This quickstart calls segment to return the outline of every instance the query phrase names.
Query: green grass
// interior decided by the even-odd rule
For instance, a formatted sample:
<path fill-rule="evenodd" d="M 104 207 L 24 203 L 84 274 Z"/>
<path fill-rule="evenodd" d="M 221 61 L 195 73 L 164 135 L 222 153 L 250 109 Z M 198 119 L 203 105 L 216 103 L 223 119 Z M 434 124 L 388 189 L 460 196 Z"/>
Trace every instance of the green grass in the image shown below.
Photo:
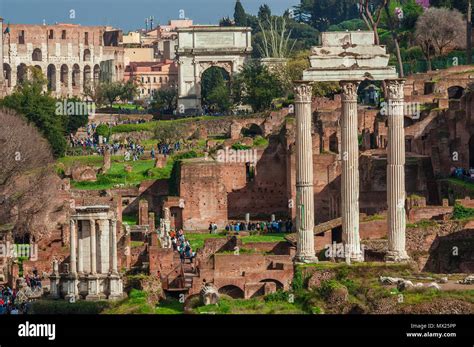
<path fill-rule="evenodd" d="M 408 223 L 407 222 L 406 227 L 411 228 L 420 228 L 424 229 L 438 226 L 438 224 L 436 221 L 430 220 L 421 220 L 421 221 L 414 223 Z"/>
<path fill-rule="evenodd" d="M 115 303 L 112 303 L 110 307 L 103 312 L 106 314 L 180 314 L 184 312 L 183 306 L 185 305 L 174 299 L 168 299 L 160 302 L 156 307 L 147 302 L 147 293 L 143 291 L 135 289 L 130 290 L 129 297 Z"/>
<path fill-rule="evenodd" d="M 472 220 L 474 217 L 474 208 L 468 208 L 463 206 L 459 204 L 455 204 L 453 214 L 453 219 L 456 220 Z"/>
<path fill-rule="evenodd" d="M 163 168 L 154 168 L 154 160 L 144 160 L 115 163 L 111 164 L 111 169 L 106 173 L 97 175 L 97 182 L 70 182 L 73 188 L 85 190 L 99 190 L 110 189 L 122 184 L 125 186 L 134 186 L 146 180 L 168 179 L 170 178 L 173 165 L 173 160 L 171 156 L 168 160 L 167 165 Z M 133 170 L 129 173 L 125 172 L 125 168 L 126 164 L 132 166 Z"/>
<path fill-rule="evenodd" d="M 143 106 L 140 106 L 132 104 L 114 104 L 113 103 L 112 108 L 117 109 L 121 108 L 124 109 L 134 110 L 136 109 L 140 110 L 144 110 Z"/>
<path fill-rule="evenodd" d="M 208 116 L 204 116 L 200 117 L 195 117 L 185 118 L 173 120 L 165 120 L 153 121 L 145 123 L 137 124 L 123 124 L 115 126 L 111 129 L 112 133 L 123 133 L 139 131 L 154 131 L 154 129 L 162 124 L 177 123 L 184 123 L 196 121 L 209 120 L 216 120 L 216 117 Z"/>
<path fill-rule="evenodd" d="M 367 222 L 374 221 L 385 220 L 386 218 L 386 216 L 381 214 L 375 214 L 373 215 L 367 216 L 364 218 L 363 218 L 362 222 Z"/>
<path fill-rule="evenodd" d="M 156 306 L 155 311 L 156 314 L 163 314 L 167 315 L 172 314 L 182 314 L 184 310 L 184 305 L 177 300 L 173 299 L 168 299 L 163 301 L 162 301 Z"/>
<path fill-rule="evenodd" d="M 122 223 L 128 225 L 137 225 L 138 221 L 138 216 L 136 215 L 122 215 Z"/>
<path fill-rule="evenodd" d="M 66 168 L 74 166 L 74 164 L 86 165 L 96 167 L 101 167 L 103 163 L 103 156 L 97 155 L 88 155 L 84 156 L 68 156 L 57 159 L 57 164 L 62 164 Z M 112 163 L 118 162 L 123 159 L 123 156 L 112 156 L 111 159 Z"/>
<path fill-rule="evenodd" d="M 455 185 L 463 187 L 473 191 L 474 194 L 474 183 L 464 181 L 460 179 L 453 178 L 449 178 L 444 180 L 447 181 Z"/>
<path fill-rule="evenodd" d="M 403 292 L 404 297 L 403 304 L 410 305 L 420 304 L 421 303 L 431 301 L 438 298 L 447 299 L 456 299 L 472 303 L 474 304 L 474 290 L 458 291 L 439 291 L 434 289 L 430 290 L 424 290 Z"/>
<path fill-rule="evenodd" d="M 262 298 L 248 299 L 233 299 L 221 298 L 220 302 L 216 305 L 201 306 L 194 309 L 195 313 L 206 314 L 212 313 L 215 314 L 303 314 L 307 313 L 297 304 L 286 301 L 269 301 L 265 302 Z"/>
<path fill-rule="evenodd" d="M 213 234 L 205 233 L 201 234 L 195 233 L 186 233 L 186 238 L 190 241 L 191 247 L 195 250 L 202 248 L 206 239 L 217 238 L 224 238 L 228 237 L 223 233 L 219 234 Z M 285 234 L 281 233 L 268 233 L 270 234 L 244 236 L 240 237 L 243 243 L 258 242 L 277 242 L 284 241 Z"/>
<path fill-rule="evenodd" d="M 58 300 L 43 299 L 32 302 L 31 307 L 31 313 L 34 314 L 97 314 L 101 313 L 108 308 L 110 302 L 104 301 L 98 301 L 96 302 L 79 300 L 74 303 L 70 303 L 69 301 L 65 300 Z"/>
<path fill-rule="evenodd" d="M 203 234 L 193 233 L 186 233 L 185 237 L 189 241 L 192 248 L 195 251 L 203 247 L 206 239 L 223 238 L 227 237 L 226 236 L 222 234 L 211 234 L 207 233 Z"/>
<path fill-rule="evenodd" d="M 256 242 L 278 242 L 283 241 L 286 239 L 284 238 L 286 234 L 282 233 L 267 233 L 269 234 L 255 235 L 245 236 L 241 237 L 242 240 L 245 245 L 245 243 Z"/>
<path fill-rule="evenodd" d="M 269 144 L 269 140 L 261 136 L 257 136 L 253 141 L 253 146 L 256 147 L 267 147 Z"/>

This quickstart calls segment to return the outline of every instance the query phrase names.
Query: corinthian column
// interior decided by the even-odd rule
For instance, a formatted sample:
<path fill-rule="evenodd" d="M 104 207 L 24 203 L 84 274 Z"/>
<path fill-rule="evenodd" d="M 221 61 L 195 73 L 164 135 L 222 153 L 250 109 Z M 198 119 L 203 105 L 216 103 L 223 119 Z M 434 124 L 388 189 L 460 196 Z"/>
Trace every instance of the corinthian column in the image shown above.
<path fill-rule="evenodd" d="M 76 274 L 77 272 L 77 268 L 76 263 L 77 259 L 76 252 L 76 242 L 77 238 L 76 231 L 76 222 L 73 218 L 70 221 L 70 270 L 71 274 Z"/>
<path fill-rule="evenodd" d="M 403 261 L 409 258 L 406 252 L 405 245 L 406 216 L 405 211 L 405 174 L 404 170 L 405 160 L 404 112 L 404 80 L 386 80 L 386 95 L 388 102 L 388 117 L 387 180 L 388 224 L 388 252 L 386 256 L 386 261 Z"/>
<path fill-rule="evenodd" d="M 311 110 L 312 88 L 310 84 L 304 83 L 298 83 L 295 88 L 295 95 L 296 131 L 296 188 L 297 210 L 296 214 L 297 246 L 296 261 L 306 263 L 315 262 L 318 260 L 315 255 L 314 242 L 314 204 L 313 181 L 313 161 L 312 148 L 311 125 Z"/>
<path fill-rule="evenodd" d="M 343 238 L 346 259 L 353 261 L 363 261 L 363 256 L 361 251 L 359 231 L 359 161 L 358 138 L 357 97 L 357 93 L 359 82 L 355 81 L 340 81 L 342 89 L 341 143 L 341 158 L 342 162 L 341 191 L 342 222 Z"/>
<path fill-rule="evenodd" d="M 92 274 L 96 274 L 97 270 L 96 253 L 96 229 L 95 220 L 91 219 L 90 222 L 90 252 L 91 260 L 90 273 Z"/>

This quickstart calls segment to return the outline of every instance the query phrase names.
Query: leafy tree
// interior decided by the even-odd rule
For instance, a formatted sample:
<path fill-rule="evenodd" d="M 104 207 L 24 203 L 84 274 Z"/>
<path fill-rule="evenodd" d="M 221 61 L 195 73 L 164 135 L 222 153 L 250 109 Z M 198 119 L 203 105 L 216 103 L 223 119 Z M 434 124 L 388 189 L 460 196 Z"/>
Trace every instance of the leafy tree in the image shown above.
<path fill-rule="evenodd" d="M 248 25 L 247 20 L 247 15 L 240 1 L 241 0 L 237 0 L 235 5 L 234 12 L 234 17 L 235 25 L 238 26 L 246 26 Z"/>
<path fill-rule="evenodd" d="M 235 23 L 228 17 L 223 17 L 219 22 L 219 26 L 228 27 L 233 26 Z"/>
<path fill-rule="evenodd" d="M 78 129 L 87 125 L 88 121 L 88 114 L 82 113 L 71 115 L 69 114 L 61 116 L 63 117 L 63 128 L 65 129 L 65 133 L 68 134 L 75 133 Z M 81 100 L 76 97 L 72 97 L 74 98 L 70 98 L 66 99 L 67 103 L 73 102 L 74 103 L 81 102 Z"/>
<path fill-rule="evenodd" d="M 341 22 L 358 17 L 357 4 L 358 0 L 301 0 L 301 3 L 295 7 L 295 16 L 298 20 L 309 24 L 320 31 L 326 31 L 330 25 L 341 23 Z"/>
<path fill-rule="evenodd" d="M 151 109 L 154 111 L 160 111 L 166 113 L 172 113 L 177 107 L 177 100 L 178 92 L 176 87 L 171 87 L 169 88 L 164 88 L 160 89 L 154 94 L 153 99 L 151 105 Z"/>
<path fill-rule="evenodd" d="M 431 70 L 431 58 L 434 56 L 440 56 L 446 53 L 448 48 L 456 47 L 464 47 L 466 40 L 465 22 L 462 14 L 458 11 L 445 8 L 429 8 L 419 18 L 416 25 L 416 30 L 415 34 L 416 40 L 422 49 L 428 64 L 428 69 Z"/>
<path fill-rule="evenodd" d="M 267 17 L 266 21 L 267 25 L 267 29 L 265 29 L 259 15 L 259 25 L 261 30 L 263 42 L 259 45 L 259 49 L 263 57 L 268 58 L 287 58 L 290 54 L 295 46 L 296 40 L 290 40 L 291 34 L 291 30 L 287 30 L 287 19 L 284 17 Z"/>
<path fill-rule="evenodd" d="M 272 16 L 270 7 L 266 4 L 264 4 L 259 7 L 258 16 L 259 21 L 268 21 L 271 17 Z"/>
<path fill-rule="evenodd" d="M 261 64 L 257 61 L 253 61 L 244 65 L 239 73 L 235 76 L 234 89 L 235 101 L 250 105 L 255 112 L 257 112 L 269 109 L 272 103 L 273 99 L 283 96 L 284 92 L 281 82 L 277 76 L 269 71 L 267 67 Z"/>
<path fill-rule="evenodd" d="M 203 104 L 214 110 L 221 111 L 227 111 L 230 107 L 232 103 L 231 100 L 231 94 L 228 81 L 229 77 L 227 73 L 224 69 L 217 67 L 211 67 L 204 72 L 201 83 L 201 95 Z"/>
<path fill-rule="evenodd" d="M 158 142 L 169 144 L 173 144 L 181 140 L 184 136 L 185 131 L 183 123 L 171 122 L 164 122 L 155 128 L 154 137 Z"/>
<path fill-rule="evenodd" d="M 63 119 L 55 114 L 56 108 L 56 100 L 47 93 L 42 91 L 47 84 L 47 80 L 41 72 L 35 68 L 29 67 L 31 77 L 19 84 L 14 92 L 0 101 L 0 105 L 15 110 L 26 117 L 28 121 L 33 122 L 50 144 L 55 157 L 63 156 L 67 145 L 64 135 L 65 133 Z"/>
<path fill-rule="evenodd" d="M 97 126 L 96 130 L 96 134 L 103 137 L 108 138 L 110 137 L 111 131 L 108 125 L 104 124 L 101 124 Z"/>

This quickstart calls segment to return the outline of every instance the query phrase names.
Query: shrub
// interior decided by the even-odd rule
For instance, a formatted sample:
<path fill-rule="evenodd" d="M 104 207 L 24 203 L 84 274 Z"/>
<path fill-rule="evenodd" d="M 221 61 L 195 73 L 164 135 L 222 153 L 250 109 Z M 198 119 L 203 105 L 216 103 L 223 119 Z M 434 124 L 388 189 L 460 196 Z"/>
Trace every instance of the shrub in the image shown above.
<path fill-rule="evenodd" d="M 474 208 L 469 208 L 465 207 L 460 204 L 455 204 L 453 212 L 453 219 L 458 220 L 460 220 L 474 218 Z"/>
<path fill-rule="evenodd" d="M 264 299 L 267 302 L 274 302 L 283 301 L 288 302 L 289 300 L 289 293 L 281 290 L 279 290 L 275 292 L 267 295 Z"/>

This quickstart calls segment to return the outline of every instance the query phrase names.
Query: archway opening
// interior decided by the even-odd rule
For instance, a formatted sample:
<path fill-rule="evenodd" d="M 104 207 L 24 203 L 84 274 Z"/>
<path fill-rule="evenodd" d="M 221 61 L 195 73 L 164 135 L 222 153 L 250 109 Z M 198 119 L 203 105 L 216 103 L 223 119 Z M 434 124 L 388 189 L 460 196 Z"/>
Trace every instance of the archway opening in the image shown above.
<path fill-rule="evenodd" d="M 233 298 L 234 299 L 244 298 L 244 293 L 242 289 L 234 285 L 228 285 L 222 287 L 218 290 L 219 294 L 221 294 L 229 296 Z"/>
<path fill-rule="evenodd" d="M 64 64 L 64 65 L 61 66 L 60 77 L 61 86 L 67 88 L 68 86 L 68 76 L 69 70 L 68 66 Z"/>
<path fill-rule="evenodd" d="M 84 87 L 84 91 L 85 91 L 89 88 L 91 88 L 92 76 L 91 70 L 90 66 L 85 66 L 84 69 L 83 75 Z"/>
<path fill-rule="evenodd" d="M 72 86 L 75 87 L 79 87 L 79 79 L 80 69 L 79 65 L 75 64 L 73 67 L 72 76 Z"/>
<path fill-rule="evenodd" d="M 8 88 L 11 87 L 11 68 L 9 64 L 4 63 L 3 65 L 4 77 L 6 84 L 6 85 Z"/>
<path fill-rule="evenodd" d="M 464 95 L 464 88 L 460 86 L 453 86 L 448 88 L 448 95 L 449 99 L 453 99 L 458 100 Z"/>
<path fill-rule="evenodd" d="M 100 67 L 99 65 L 95 65 L 94 68 L 94 73 L 93 71 L 94 76 L 93 74 L 94 84 L 97 85 L 99 83 L 100 79 L 100 74 L 101 72 Z"/>
<path fill-rule="evenodd" d="M 48 86 L 48 90 L 52 91 L 56 91 L 56 68 L 53 64 L 49 64 L 47 68 L 47 74 Z"/>
<path fill-rule="evenodd" d="M 203 109 L 212 112 L 224 112 L 229 110 L 232 105 L 231 96 L 231 90 L 230 75 L 224 68 L 213 66 L 204 71 L 201 78 L 201 98 Z"/>
<path fill-rule="evenodd" d="M 37 48 L 33 50 L 32 57 L 32 61 L 42 61 L 42 53 L 40 49 L 38 48 Z"/>
<path fill-rule="evenodd" d="M 26 65 L 22 63 L 23 64 L 18 65 L 17 70 L 17 84 L 23 84 L 27 79 L 27 67 Z"/>
<path fill-rule="evenodd" d="M 261 128 L 261 127 L 256 124 L 251 124 L 251 125 L 241 129 L 241 134 L 246 137 L 251 137 L 253 138 L 259 136 L 263 136 L 263 132 Z"/>
<path fill-rule="evenodd" d="M 89 49 L 85 49 L 84 52 L 83 57 L 83 61 L 90 61 L 91 59 L 91 54 Z"/>
<path fill-rule="evenodd" d="M 259 281 L 262 283 L 270 282 L 271 283 L 275 283 L 276 287 L 276 290 L 283 290 L 284 288 L 283 284 L 279 281 L 275 279 L 266 279 Z"/>

